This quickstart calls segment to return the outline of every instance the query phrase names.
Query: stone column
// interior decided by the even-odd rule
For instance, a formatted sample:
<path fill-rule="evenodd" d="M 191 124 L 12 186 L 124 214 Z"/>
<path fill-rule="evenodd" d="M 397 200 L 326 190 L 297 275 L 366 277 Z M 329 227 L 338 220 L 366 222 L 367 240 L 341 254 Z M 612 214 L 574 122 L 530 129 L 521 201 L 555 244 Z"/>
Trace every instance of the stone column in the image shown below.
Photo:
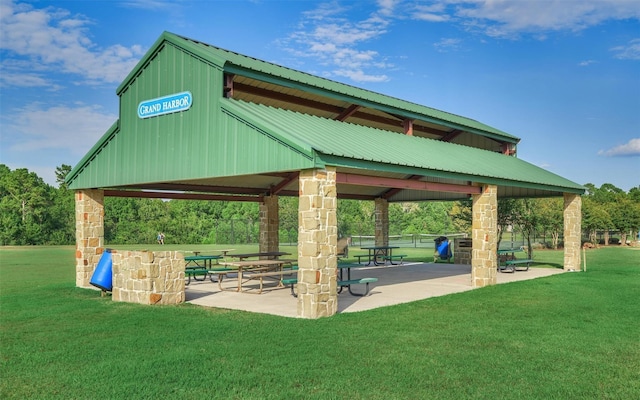
<path fill-rule="evenodd" d="M 337 310 L 337 275 L 337 220 L 336 213 L 337 205 L 335 168 L 329 166 L 325 169 L 301 170 L 299 177 L 299 223 L 298 246 L 298 306 L 297 313 L 299 317 L 316 319 L 321 317 L 334 315 Z"/>
<path fill-rule="evenodd" d="M 184 255 L 177 251 L 152 252 L 148 251 L 112 251 L 113 279 L 112 301 L 126 302 L 150 305 L 158 304 L 163 305 L 177 304 L 185 302 L 185 264 Z"/>
<path fill-rule="evenodd" d="M 279 250 L 279 210 L 278 195 L 272 196 L 265 196 L 263 201 L 259 206 L 260 229 L 259 246 L 259 252 L 274 252 Z"/>
<path fill-rule="evenodd" d="M 76 287 L 91 288 L 90 280 L 104 250 L 104 190 L 90 189 L 88 190 L 80 190 L 75 192 L 76 234 Z"/>
<path fill-rule="evenodd" d="M 389 208 L 388 200 L 381 198 L 375 198 L 375 208 L 374 212 L 375 220 L 375 246 L 387 246 L 389 242 L 389 216 L 388 212 Z"/>
<path fill-rule="evenodd" d="M 481 287 L 497 284 L 497 186 L 493 185 L 486 185 L 481 194 L 475 194 L 471 197 L 473 202 L 472 209 L 472 287 Z"/>
<path fill-rule="evenodd" d="M 581 271 L 581 256 L 580 252 L 581 246 L 581 196 L 577 194 L 565 193 L 564 196 L 564 270 L 569 271 Z"/>

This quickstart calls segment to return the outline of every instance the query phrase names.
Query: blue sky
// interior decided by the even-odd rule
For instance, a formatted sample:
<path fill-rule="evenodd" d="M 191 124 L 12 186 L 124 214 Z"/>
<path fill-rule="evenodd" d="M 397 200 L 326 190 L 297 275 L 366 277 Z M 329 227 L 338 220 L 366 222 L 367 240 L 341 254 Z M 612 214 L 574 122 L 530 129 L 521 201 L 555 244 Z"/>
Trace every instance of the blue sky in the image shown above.
<path fill-rule="evenodd" d="M 192 1 L 171 0 L 39 1 L 0 0 L 0 162 L 12 168 L 27 168 L 55 186 L 55 168 L 65 163 L 74 166 L 118 117 L 117 86 L 164 30 L 263 60 L 475 119 L 521 138 L 518 157 L 579 183 L 610 183 L 626 191 L 640 185 L 640 0 L 482 0 L 278 1 L 274 0 Z"/>

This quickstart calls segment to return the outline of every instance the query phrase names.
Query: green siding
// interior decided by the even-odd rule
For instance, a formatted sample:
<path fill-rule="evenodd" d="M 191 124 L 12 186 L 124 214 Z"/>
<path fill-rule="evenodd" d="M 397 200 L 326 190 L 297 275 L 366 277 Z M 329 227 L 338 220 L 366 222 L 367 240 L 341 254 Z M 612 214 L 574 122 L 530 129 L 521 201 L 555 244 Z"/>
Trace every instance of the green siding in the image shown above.
<path fill-rule="evenodd" d="M 102 150 L 95 155 L 96 147 L 89 153 L 70 175 L 71 188 L 106 187 L 132 184 L 239 175 L 248 173 L 292 170 L 312 166 L 313 156 L 309 149 L 305 151 L 290 151 L 293 147 L 265 134 L 254 126 L 248 126 L 236 117 L 231 117 L 222 113 L 218 107 L 222 96 L 223 72 L 170 44 L 160 47 L 157 54 L 146 62 L 143 71 L 121 91 L 119 130 L 103 137 Z M 190 110 L 140 120 L 137 114 L 138 104 L 142 101 L 189 90 L 194 98 Z M 91 166 L 85 165 L 90 160 Z M 82 170 L 82 176 L 77 175 Z"/>

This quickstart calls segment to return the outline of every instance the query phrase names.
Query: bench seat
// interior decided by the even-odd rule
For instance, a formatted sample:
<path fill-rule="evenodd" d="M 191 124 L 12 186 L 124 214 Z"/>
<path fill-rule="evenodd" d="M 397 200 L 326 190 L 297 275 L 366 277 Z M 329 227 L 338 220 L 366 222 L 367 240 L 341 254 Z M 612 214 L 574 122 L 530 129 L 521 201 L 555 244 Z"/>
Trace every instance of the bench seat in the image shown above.
<path fill-rule="evenodd" d="M 373 283 L 378 281 L 378 278 L 359 278 L 361 279 L 339 280 L 337 281 L 337 285 L 339 288 L 348 287 L 349 293 L 355 296 L 365 296 L 369 293 L 370 289 L 369 284 Z M 298 282 L 297 278 L 288 278 L 280 280 L 284 286 L 290 285 L 291 292 L 292 296 L 297 297 L 294 287 Z M 359 293 L 355 293 L 351 291 L 351 285 L 355 285 L 357 284 L 365 284 L 366 286 L 365 292 L 361 294 Z"/>
<path fill-rule="evenodd" d="M 387 260 L 391 262 L 395 259 L 399 259 L 400 260 L 400 264 L 403 264 L 403 258 L 407 257 L 407 255 L 401 255 L 403 254 L 399 255 L 384 256 L 383 259 Z"/>
<path fill-rule="evenodd" d="M 360 259 L 365 258 L 367 258 L 367 260 L 370 260 L 368 254 L 356 254 L 351 256 L 358 259 L 358 263 L 360 263 L 363 261 Z"/>
<path fill-rule="evenodd" d="M 515 272 L 516 269 L 517 271 L 517 265 L 522 264 L 526 264 L 526 268 L 520 271 L 526 271 L 529 269 L 530 265 L 533 261 L 532 259 L 516 259 L 514 260 L 508 260 L 505 262 L 505 266 L 509 266 L 513 268 Z"/>
<path fill-rule="evenodd" d="M 500 272 L 504 272 L 506 270 L 511 270 L 508 272 L 522 271 L 526 271 L 529 269 L 530 265 L 534 261 L 531 259 L 515 259 L 513 260 L 508 260 L 504 262 L 504 265 L 500 265 L 499 264 L 498 269 Z M 524 269 L 517 269 L 517 266 L 521 264 L 525 264 L 526 265 Z"/>
<path fill-rule="evenodd" d="M 262 293 L 263 289 L 264 278 L 266 277 L 291 275 L 295 273 L 297 274 L 297 270 L 291 269 L 284 269 L 286 270 L 274 271 L 267 271 L 265 270 L 261 271 L 251 270 L 247 271 L 243 274 L 243 278 L 249 280 L 255 279 L 260 281 L 260 285 L 258 293 Z M 284 284 L 281 279 L 279 282 L 279 286 Z"/>
<path fill-rule="evenodd" d="M 192 278 L 197 281 L 202 281 L 206 278 L 208 274 L 208 270 L 204 268 L 186 268 L 185 271 L 185 277 L 187 280 L 186 285 L 190 284 Z M 198 276 L 203 276 L 203 278 L 201 279 L 195 278 Z"/>

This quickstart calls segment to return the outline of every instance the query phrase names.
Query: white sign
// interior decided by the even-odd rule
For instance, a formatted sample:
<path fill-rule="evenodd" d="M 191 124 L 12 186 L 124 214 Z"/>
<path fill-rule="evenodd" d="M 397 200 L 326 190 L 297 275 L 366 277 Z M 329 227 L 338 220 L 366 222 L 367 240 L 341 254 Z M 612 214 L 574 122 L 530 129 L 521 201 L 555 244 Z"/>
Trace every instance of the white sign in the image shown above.
<path fill-rule="evenodd" d="M 138 114 L 139 118 L 146 118 L 177 112 L 188 110 L 192 104 L 192 93 L 188 91 L 140 102 L 138 106 Z"/>

